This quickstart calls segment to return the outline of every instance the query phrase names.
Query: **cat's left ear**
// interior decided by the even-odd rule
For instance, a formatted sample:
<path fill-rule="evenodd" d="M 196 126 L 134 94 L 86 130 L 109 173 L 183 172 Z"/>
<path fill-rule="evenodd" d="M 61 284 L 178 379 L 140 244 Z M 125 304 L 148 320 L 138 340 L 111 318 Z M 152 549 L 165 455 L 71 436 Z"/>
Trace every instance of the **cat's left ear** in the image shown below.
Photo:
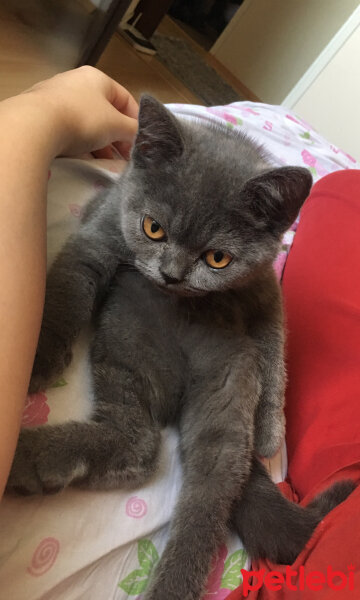
<path fill-rule="evenodd" d="M 138 132 L 134 144 L 132 154 L 132 159 L 136 165 L 143 168 L 147 166 L 151 166 L 156 167 L 160 166 L 165 162 L 173 161 L 181 155 L 184 148 L 184 144 L 179 126 L 175 118 L 170 111 L 165 108 L 166 107 L 150 95 L 143 95 L 140 99 Z"/>
<path fill-rule="evenodd" d="M 295 220 L 303 203 L 309 194 L 312 184 L 312 176 L 306 168 L 296 167 L 282 167 L 269 170 L 248 180 L 241 191 L 242 200 L 248 204 L 252 215 L 256 220 L 256 226 L 260 229 L 265 229 L 277 235 L 285 232 Z"/>

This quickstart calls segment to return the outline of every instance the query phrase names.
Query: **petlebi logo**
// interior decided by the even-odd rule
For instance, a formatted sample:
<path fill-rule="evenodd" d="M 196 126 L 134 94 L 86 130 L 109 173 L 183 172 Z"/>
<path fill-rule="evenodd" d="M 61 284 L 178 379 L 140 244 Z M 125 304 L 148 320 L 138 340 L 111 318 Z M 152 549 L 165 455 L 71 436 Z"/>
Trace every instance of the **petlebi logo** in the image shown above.
<path fill-rule="evenodd" d="M 331 565 L 327 566 L 326 571 L 318 571 L 316 570 L 306 571 L 304 566 L 300 566 L 298 572 L 287 565 L 284 572 L 276 571 L 271 571 L 265 574 L 265 569 L 261 569 L 257 571 L 248 571 L 245 569 L 241 569 L 243 580 L 243 596 L 247 597 L 250 591 L 254 591 L 258 590 L 263 586 L 272 591 L 279 591 L 285 588 L 292 591 L 303 591 L 307 590 L 318 591 L 325 589 L 330 589 L 335 591 L 354 590 L 354 572 L 355 568 L 352 564 L 347 566 L 347 573 L 334 569 Z"/>

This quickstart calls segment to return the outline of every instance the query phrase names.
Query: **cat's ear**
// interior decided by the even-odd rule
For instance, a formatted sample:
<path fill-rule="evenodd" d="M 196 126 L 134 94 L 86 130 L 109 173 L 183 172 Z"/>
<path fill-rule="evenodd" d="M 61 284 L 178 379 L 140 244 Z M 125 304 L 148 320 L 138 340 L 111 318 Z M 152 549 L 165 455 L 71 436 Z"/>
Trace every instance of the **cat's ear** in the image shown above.
<path fill-rule="evenodd" d="M 148 95 L 142 95 L 139 110 L 139 126 L 132 153 L 132 158 L 135 164 L 140 167 L 153 166 L 160 166 L 166 161 L 171 161 L 175 160 L 182 154 L 184 147 L 182 136 L 177 122 L 171 113 L 159 101 Z"/>
<path fill-rule="evenodd" d="M 312 176 L 306 168 L 296 167 L 282 167 L 269 170 L 248 180 L 241 191 L 243 202 L 248 204 L 251 214 L 254 219 L 257 228 L 267 230 L 277 235 L 283 233 L 289 228 L 296 218 L 302 205 L 309 194 L 312 184 Z"/>

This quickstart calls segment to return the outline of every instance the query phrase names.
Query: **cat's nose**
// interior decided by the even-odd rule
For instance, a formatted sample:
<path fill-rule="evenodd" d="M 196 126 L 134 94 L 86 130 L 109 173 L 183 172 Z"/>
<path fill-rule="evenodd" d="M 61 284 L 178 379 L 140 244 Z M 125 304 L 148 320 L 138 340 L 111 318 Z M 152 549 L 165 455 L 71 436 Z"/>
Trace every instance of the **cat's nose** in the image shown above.
<path fill-rule="evenodd" d="M 179 283 L 180 281 L 180 279 L 173 277 L 162 271 L 160 271 L 166 285 Z"/>

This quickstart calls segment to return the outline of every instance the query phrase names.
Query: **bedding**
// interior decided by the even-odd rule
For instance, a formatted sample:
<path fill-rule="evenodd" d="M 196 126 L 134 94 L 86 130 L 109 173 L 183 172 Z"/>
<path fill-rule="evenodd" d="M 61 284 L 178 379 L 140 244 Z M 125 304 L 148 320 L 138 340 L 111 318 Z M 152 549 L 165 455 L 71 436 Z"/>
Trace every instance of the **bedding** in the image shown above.
<path fill-rule="evenodd" d="M 56 495 L 41 497 L 5 497 L 0 507 L 0 597 L 16 600 L 120 600 L 140 598 L 167 539 L 168 526 L 181 484 L 181 469 L 176 431 L 168 427 L 164 432 L 159 472 L 141 490 L 97 492 L 68 489 Z M 200 119 L 210 124 L 222 123 L 231 128 L 248 133 L 273 154 L 274 167 L 290 164 L 308 167 L 316 180 L 333 171 L 360 167 L 354 159 L 325 140 L 305 122 L 284 108 L 242 101 L 225 107 L 209 108 L 174 104 L 168 106 L 179 118 Z M 84 206 L 98 189 L 109 186 L 126 164 L 118 159 L 111 161 L 60 158 L 55 161 L 49 173 L 48 196 L 48 261 L 50 265 L 68 235 L 76 230 Z M 26 427 L 58 423 L 66 420 L 87 418 L 91 410 L 92 389 L 87 357 L 87 348 L 90 331 L 84 331 L 74 347 L 74 361 L 53 387 L 27 397 L 22 425 Z M 240 569 L 249 567 L 247 556 L 237 536 L 230 535 L 214 560 L 205 600 L 221 600 L 240 584 L 241 578 Z M 267 465 L 275 481 L 283 480 L 286 473 L 285 445 Z M 282 248 L 275 265 L 279 279 L 296 230 L 296 224 L 285 234 Z"/>

